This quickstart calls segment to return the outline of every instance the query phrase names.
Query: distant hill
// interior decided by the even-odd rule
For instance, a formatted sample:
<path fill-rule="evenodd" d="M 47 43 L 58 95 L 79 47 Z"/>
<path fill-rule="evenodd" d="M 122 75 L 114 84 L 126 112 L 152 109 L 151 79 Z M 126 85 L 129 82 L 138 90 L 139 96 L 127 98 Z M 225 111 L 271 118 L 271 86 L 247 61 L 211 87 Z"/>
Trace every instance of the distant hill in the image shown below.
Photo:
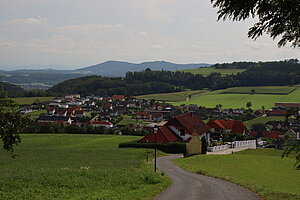
<path fill-rule="evenodd" d="M 141 71 L 147 68 L 154 70 L 171 70 L 169 71 L 198 68 L 206 66 L 210 66 L 210 64 L 198 63 L 200 64 L 177 64 L 163 61 L 145 62 L 137 64 L 128 62 L 116 61 L 108 61 L 95 65 L 81 68 L 74 70 L 58 70 L 50 69 L 40 70 L 24 69 L 9 71 L 0 70 L 0 81 L 3 81 L 11 83 L 16 84 L 24 88 L 40 88 L 45 89 L 51 87 L 51 86 L 66 80 L 80 77 L 94 75 L 98 75 L 108 77 L 124 77 L 127 71 Z"/>
<path fill-rule="evenodd" d="M 141 71 L 146 69 L 149 68 L 152 70 L 166 70 L 171 71 L 196 68 L 210 66 L 210 64 L 201 63 L 197 64 L 178 64 L 162 61 L 145 62 L 137 64 L 133 63 L 118 61 L 109 61 L 95 65 L 75 70 L 75 73 L 81 73 L 89 75 L 97 75 L 113 77 L 124 77 L 127 71 Z"/>

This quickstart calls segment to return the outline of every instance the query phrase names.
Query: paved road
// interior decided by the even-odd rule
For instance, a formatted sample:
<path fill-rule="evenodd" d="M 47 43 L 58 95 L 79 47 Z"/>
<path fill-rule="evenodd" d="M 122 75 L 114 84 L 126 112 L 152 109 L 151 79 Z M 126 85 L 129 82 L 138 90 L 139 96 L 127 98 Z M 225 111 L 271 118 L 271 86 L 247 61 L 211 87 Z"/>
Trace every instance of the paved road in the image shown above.
<path fill-rule="evenodd" d="M 170 156 L 162 157 L 158 158 L 157 165 L 158 169 L 163 170 L 169 177 L 172 181 L 172 185 L 166 190 L 161 194 L 152 200 L 256 200 L 260 198 L 257 195 L 242 187 L 222 180 L 201 175 L 189 172 L 184 170 L 173 164 L 171 160 L 182 156 L 180 155 L 168 155 Z"/>

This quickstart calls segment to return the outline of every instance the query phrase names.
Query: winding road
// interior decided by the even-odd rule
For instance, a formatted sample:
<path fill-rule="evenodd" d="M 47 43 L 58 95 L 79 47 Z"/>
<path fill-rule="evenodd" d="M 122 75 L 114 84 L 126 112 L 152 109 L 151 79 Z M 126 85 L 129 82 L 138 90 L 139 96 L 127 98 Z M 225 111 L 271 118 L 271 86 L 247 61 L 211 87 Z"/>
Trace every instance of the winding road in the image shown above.
<path fill-rule="evenodd" d="M 168 155 L 170 156 L 160 157 L 157 161 L 157 165 L 158 169 L 163 170 L 168 176 L 171 179 L 172 183 L 170 187 L 162 193 L 152 200 L 255 200 L 260 199 L 258 195 L 238 185 L 214 178 L 201 175 L 186 171 L 175 165 L 173 163 L 171 160 L 177 158 L 182 157 L 182 155 Z"/>

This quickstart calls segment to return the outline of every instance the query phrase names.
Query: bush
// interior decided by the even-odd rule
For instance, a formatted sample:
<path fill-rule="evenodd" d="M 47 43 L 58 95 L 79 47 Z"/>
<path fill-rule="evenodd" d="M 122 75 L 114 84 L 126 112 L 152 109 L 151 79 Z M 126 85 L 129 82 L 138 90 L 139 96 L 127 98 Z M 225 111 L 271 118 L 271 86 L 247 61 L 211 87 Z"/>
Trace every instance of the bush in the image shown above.
<path fill-rule="evenodd" d="M 157 149 L 166 153 L 181 153 L 185 154 L 186 152 L 186 147 L 185 143 L 180 143 L 176 142 L 178 143 L 157 143 L 156 145 Z M 155 147 L 155 143 L 139 143 L 136 141 L 132 141 L 130 142 L 120 143 L 119 146 L 119 148 L 149 148 L 154 149 Z"/>

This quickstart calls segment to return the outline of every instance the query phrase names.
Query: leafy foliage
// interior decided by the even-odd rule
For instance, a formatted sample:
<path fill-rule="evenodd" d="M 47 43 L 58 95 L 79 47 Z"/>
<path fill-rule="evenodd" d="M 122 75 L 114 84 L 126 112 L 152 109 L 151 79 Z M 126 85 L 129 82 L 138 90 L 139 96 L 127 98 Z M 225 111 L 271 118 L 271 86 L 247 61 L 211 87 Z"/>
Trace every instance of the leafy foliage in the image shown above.
<path fill-rule="evenodd" d="M 3 143 L 3 149 L 9 152 L 10 152 L 13 157 L 15 156 L 13 153 L 14 149 L 14 145 L 20 144 L 21 140 L 21 139 L 19 135 L 27 124 L 28 120 L 28 116 L 23 115 L 19 112 L 15 102 L 7 98 L 5 93 L 1 90 L 0 89 L 0 93 L 2 93 L 2 98 L 0 98 L 0 137 Z"/>
<path fill-rule="evenodd" d="M 218 20 L 222 19 L 224 20 L 229 19 L 235 21 L 239 21 L 244 20 L 251 17 L 253 18 L 258 16 L 258 21 L 249 29 L 248 33 L 248 37 L 255 39 L 259 37 L 264 33 L 268 34 L 274 39 L 278 37 L 282 37 L 281 38 L 278 43 L 279 47 L 285 46 L 288 42 L 291 42 L 291 46 L 296 47 L 300 47 L 300 0 L 245 0 L 241 1 L 237 0 L 211 0 L 213 6 L 218 8 Z"/>

